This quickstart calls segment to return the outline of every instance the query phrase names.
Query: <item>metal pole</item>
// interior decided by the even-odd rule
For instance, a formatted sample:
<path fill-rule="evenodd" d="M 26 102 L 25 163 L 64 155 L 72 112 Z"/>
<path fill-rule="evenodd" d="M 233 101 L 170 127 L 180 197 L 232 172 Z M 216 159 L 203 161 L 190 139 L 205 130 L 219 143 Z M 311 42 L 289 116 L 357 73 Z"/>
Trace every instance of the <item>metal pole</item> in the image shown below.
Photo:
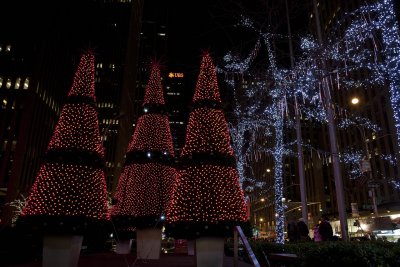
<path fill-rule="evenodd" d="M 371 195 L 373 206 L 375 216 L 378 217 L 379 215 L 376 200 L 375 188 L 374 187 L 375 185 L 374 180 L 371 169 L 369 169 L 368 171 L 367 169 L 368 176 L 368 180 L 367 185 L 370 191 L 371 191 Z M 369 153 L 368 143 L 367 142 L 364 128 L 356 126 L 360 130 L 362 137 L 364 143 L 365 157 L 368 162 L 370 162 Z M 371 183 L 371 187 L 370 185 Z"/>
<path fill-rule="evenodd" d="M 238 232 L 235 227 L 234 232 L 234 249 L 233 247 L 234 253 L 234 267 L 238 267 Z"/>
<path fill-rule="evenodd" d="M 296 128 L 297 147 L 298 157 L 298 168 L 300 187 L 300 191 L 302 207 L 302 218 L 308 227 L 308 210 L 307 203 L 306 186 L 304 168 L 304 163 L 302 145 L 302 135 L 301 130 L 300 115 L 298 111 L 297 105 L 297 101 L 295 98 L 295 106 Z M 288 4 L 287 0 L 285 0 L 288 30 L 289 40 L 289 48 L 292 70 L 294 67 L 295 62 L 292 42 L 291 29 L 290 21 Z"/>
<path fill-rule="evenodd" d="M 340 170 L 339 154 L 337 145 L 336 126 L 334 120 L 334 112 L 332 108 L 332 102 L 330 92 L 329 84 L 324 74 L 323 81 L 323 90 L 325 99 L 325 105 L 327 114 L 330 144 L 332 161 L 335 184 L 337 201 L 340 222 L 342 241 L 349 241 L 348 234 L 347 215 L 346 213 L 343 183 Z M 317 32 L 319 44 L 322 45 L 323 43 L 321 28 L 317 3 L 317 1 L 313 0 L 314 7 Z M 323 60 L 322 66 L 325 73 L 325 63 Z"/>

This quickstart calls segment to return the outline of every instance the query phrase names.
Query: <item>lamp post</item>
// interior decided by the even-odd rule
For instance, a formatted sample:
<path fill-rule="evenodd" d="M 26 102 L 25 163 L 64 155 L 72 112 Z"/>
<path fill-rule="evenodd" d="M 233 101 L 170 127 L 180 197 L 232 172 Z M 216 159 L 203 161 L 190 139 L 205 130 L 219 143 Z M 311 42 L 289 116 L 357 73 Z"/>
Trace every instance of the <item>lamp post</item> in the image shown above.
<path fill-rule="evenodd" d="M 363 144 L 364 142 L 364 151 L 365 155 L 361 163 L 361 169 L 362 173 L 366 172 L 368 176 L 368 182 L 367 182 L 369 190 L 371 193 L 372 202 L 373 206 L 374 213 L 377 218 L 379 214 L 376 201 L 376 194 L 375 190 L 376 184 L 374 181 L 374 177 L 373 177 L 371 168 L 370 159 L 370 155 L 369 151 L 368 144 L 364 128 L 357 125 L 356 126 L 356 127 L 360 132 L 362 139 Z M 354 105 L 358 105 L 360 101 L 357 97 L 355 97 L 351 99 L 351 103 Z"/>
<path fill-rule="evenodd" d="M 361 168 L 363 173 L 366 172 L 368 176 L 368 187 L 371 193 L 372 202 L 373 206 L 374 213 L 378 218 L 378 212 L 376 200 L 376 195 L 375 190 L 376 184 L 372 174 L 371 166 L 370 161 L 370 155 L 367 141 L 364 128 L 357 126 L 356 128 L 359 130 L 362 136 L 362 141 L 364 144 L 364 149 L 365 155 L 363 160 L 362 158 Z"/>
<path fill-rule="evenodd" d="M 346 211 L 343 181 L 341 176 L 339 155 L 336 132 L 336 127 L 334 113 L 331 96 L 329 81 L 327 80 L 330 78 L 324 75 L 322 79 L 324 98 L 325 109 L 327 117 L 328 124 L 329 140 L 331 151 L 332 164 L 335 183 L 337 206 L 340 222 L 342 241 L 349 241 L 348 233 L 347 216 Z M 322 46 L 323 45 L 322 32 L 319 17 L 319 13 L 317 0 L 313 0 L 313 3 L 315 15 L 315 20 L 319 44 Z M 326 71 L 326 62 L 322 60 L 321 64 L 324 74 Z"/>

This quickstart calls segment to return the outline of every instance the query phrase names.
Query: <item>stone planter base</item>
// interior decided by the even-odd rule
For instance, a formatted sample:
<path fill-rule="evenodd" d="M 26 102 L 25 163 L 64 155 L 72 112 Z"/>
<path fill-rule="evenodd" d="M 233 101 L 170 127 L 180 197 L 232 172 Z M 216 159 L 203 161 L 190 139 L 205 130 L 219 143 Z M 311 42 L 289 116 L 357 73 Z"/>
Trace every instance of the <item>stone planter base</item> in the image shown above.
<path fill-rule="evenodd" d="M 82 244 L 83 236 L 50 236 L 45 235 L 43 239 L 43 260 L 42 267 L 77 267 L 79 258 Z"/>
<path fill-rule="evenodd" d="M 187 254 L 191 256 L 195 255 L 195 240 L 187 240 Z"/>
<path fill-rule="evenodd" d="M 197 267 L 223 267 L 224 249 L 224 243 L 225 239 L 221 237 L 204 237 L 196 239 L 196 255 Z"/>
<path fill-rule="evenodd" d="M 126 240 L 121 240 L 117 241 L 116 246 L 115 252 L 118 254 L 130 254 L 131 252 L 132 239 L 124 239 Z"/>
<path fill-rule="evenodd" d="M 161 229 L 155 228 L 149 228 L 145 229 L 137 229 L 137 259 L 158 259 L 160 258 L 161 246 Z"/>

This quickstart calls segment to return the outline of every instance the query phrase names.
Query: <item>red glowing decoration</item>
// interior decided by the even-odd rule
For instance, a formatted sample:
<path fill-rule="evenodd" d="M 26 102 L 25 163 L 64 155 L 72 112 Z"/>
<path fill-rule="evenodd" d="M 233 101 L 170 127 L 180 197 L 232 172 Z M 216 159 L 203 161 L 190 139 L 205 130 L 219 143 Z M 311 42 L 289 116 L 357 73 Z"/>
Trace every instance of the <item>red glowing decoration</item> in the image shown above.
<path fill-rule="evenodd" d="M 153 63 L 151 69 L 151 71 L 149 79 L 144 98 L 144 104 L 157 104 L 164 105 L 165 103 L 163 94 L 163 90 L 161 80 L 160 69 L 157 63 Z"/>
<path fill-rule="evenodd" d="M 157 223 L 164 212 L 165 207 L 171 198 L 173 186 L 176 178 L 176 170 L 172 167 L 174 154 L 171 132 L 170 131 L 168 115 L 165 111 L 164 99 L 159 66 L 153 63 L 145 95 L 143 106 L 143 113 L 138 119 L 136 128 L 128 147 L 126 155 L 126 161 L 114 197 L 116 203 L 113 207 L 111 212 L 113 221 L 122 229 L 126 228 L 130 226 L 143 227 L 153 226 Z"/>
<path fill-rule="evenodd" d="M 228 225 L 232 226 L 237 223 L 247 221 L 246 210 L 246 205 L 240 185 L 233 149 L 230 145 L 230 138 L 227 123 L 222 112 L 216 73 L 214 65 L 209 54 L 205 54 L 201 64 L 201 68 L 193 101 L 194 108 L 190 114 L 187 128 L 185 144 L 180 156 L 181 167 L 179 171 L 174 196 L 167 210 L 167 223 L 176 229 L 171 232 L 179 232 L 184 235 L 218 235 L 225 234 Z"/>
<path fill-rule="evenodd" d="M 212 58 L 207 52 L 203 57 L 201 64 L 201 71 L 199 75 L 193 99 L 193 102 L 204 100 L 210 100 L 214 101 L 221 102 L 216 73 L 214 64 Z"/>
<path fill-rule="evenodd" d="M 47 150 L 46 158 L 39 171 L 33 186 L 25 208 L 20 215 L 26 220 L 33 218 L 44 218 L 46 225 L 56 222 L 61 225 L 67 222 L 71 223 L 71 229 L 77 229 L 78 225 L 86 220 L 95 221 L 109 219 L 105 174 L 102 168 L 104 157 L 104 149 L 101 142 L 96 109 L 94 104 L 95 100 L 94 77 L 94 56 L 91 52 L 82 56 L 66 103 L 63 108 L 56 128 Z"/>

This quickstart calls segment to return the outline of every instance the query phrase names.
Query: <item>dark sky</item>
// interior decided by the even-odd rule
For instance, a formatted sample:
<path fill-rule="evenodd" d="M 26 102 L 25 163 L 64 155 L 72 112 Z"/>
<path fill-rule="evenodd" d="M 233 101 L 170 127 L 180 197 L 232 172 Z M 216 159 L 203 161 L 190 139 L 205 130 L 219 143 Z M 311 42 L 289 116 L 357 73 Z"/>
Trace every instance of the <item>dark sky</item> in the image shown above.
<path fill-rule="evenodd" d="M 169 49 L 168 61 L 169 65 L 183 69 L 189 75 L 197 75 L 199 71 L 202 53 L 206 51 L 210 52 L 213 56 L 218 57 L 223 54 L 230 45 L 228 31 L 232 24 L 231 19 L 221 19 L 222 10 L 221 9 L 221 0 L 206 0 L 202 1 L 173 1 L 169 4 L 168 11 L 168 51 Z"/>
<path fill-rule="evenodd" d="M 210 52 L 217 66 L 221 61 L 223 56 L 230 50 L 236 51 L 245 57 L 252 49 L 258 37 L 256 32 L 240 27 L 236 27 L 240 14 L 244 14 L 255 19 L 258 27 L 264 31 L 269 30 L 286 34 L 287 28 L 284 0 L 254 0 L 250 1 L 246 0 L 212 0 L 174 1 L 152 0 L 153 1 L 163 1 L 168 7 L 161 7 L 167 9 L 168 17 L 168 45 L 169 53 L 167 62 L 170 67 L 174 66 L 179 68 L 196 80 L 199 72 L 202 52 L 206 51 Z M 303 15 L 307 16 L 307 7 L 304 3 L 300 4 L 295 0 L 288 0 L 292 14 L 293 25 L 292 26 L 294 33 L 298 33 L 300 24 L 304 29 L 305 20 Z M 284 49 L 288 49 L 287 43 L 283 45 Z"/>
<path fill-rule="evenodd" d="M 171 55 L 169 59 L 176 64 L 181 64 L 189 69 L 193 68 L 193 63 L 200 63 L 201 55 L 203 50 L 209 51 L 216 58 L 220 58 L 228 51 L 232 49 L 238 49 L 244 53 L 248 52 L 248 48 L 253 46 L 257 37 L 255 33 L 235 26 L 241 13 L 256 19 L 258 24 L 257 26 L 264 31 L 268 29 L 285 34 L 287 33 L 286 18 L 285 13 L 281 13 L 285 11 L 285 1 L 281 0 L 254 0 L 250 1 L 246 0 L 208 0 L 178 1 L 174 1 L 167 1 L 168 17 L 168 36 L 169 48 Z M 296 0 L 288 0 L 290 6 L 293 23 L 292 24 L 293 31 L 299 31 L 295 28 L 302 23 L 304 28 L 304 20 L 302 17 L 303 22 L 299 23 L 299 13 L 307 14 L 307 5 L 303 4 L 299 5 Z"/>

